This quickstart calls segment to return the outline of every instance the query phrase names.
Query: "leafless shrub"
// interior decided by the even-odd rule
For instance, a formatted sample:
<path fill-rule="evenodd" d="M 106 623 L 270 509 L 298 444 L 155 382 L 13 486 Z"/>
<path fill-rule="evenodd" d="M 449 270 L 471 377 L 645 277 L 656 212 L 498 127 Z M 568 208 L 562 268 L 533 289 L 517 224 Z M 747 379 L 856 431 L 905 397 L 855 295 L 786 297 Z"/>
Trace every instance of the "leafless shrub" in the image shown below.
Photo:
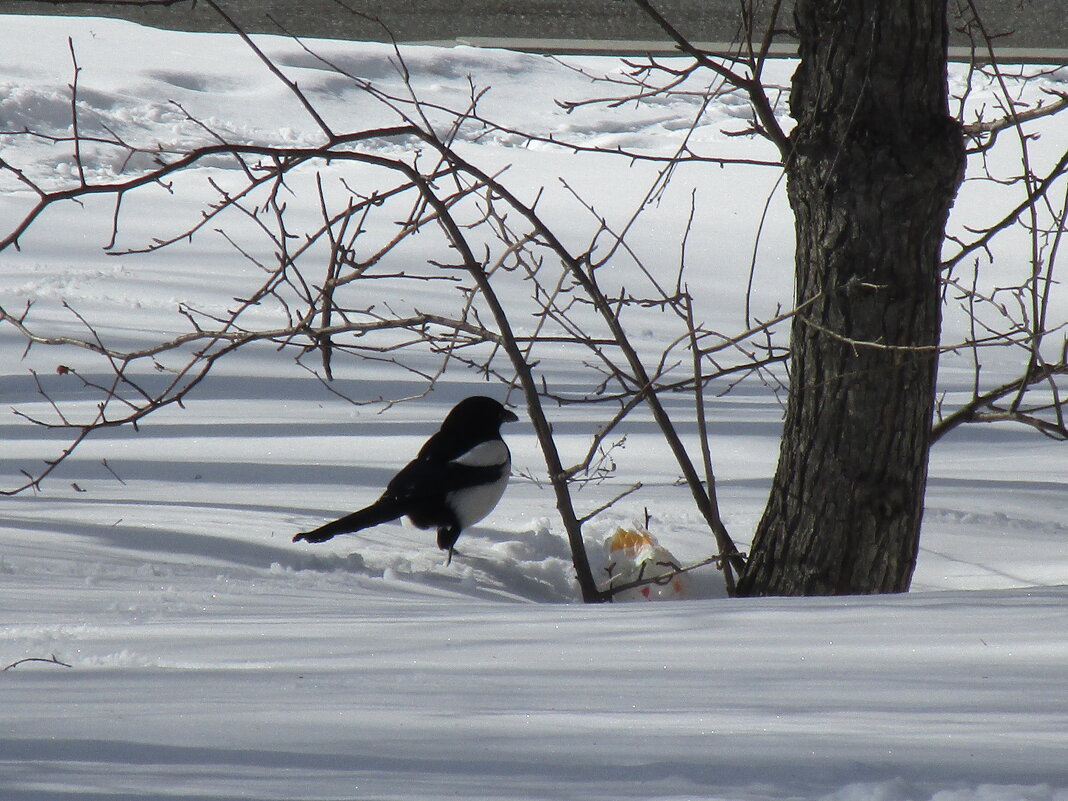
<path fill-rule="evenodd" d="M 741 162 L 777 169 L 790 157 L 790 139 L 783 122 L 786 87 L 765 84 L 762 73 L 777 26 L 758 40 L 750 33 L 734 58 L 714 58 L 696 49 L 647 3 L 640 2 L 689 59 L 631 60 L 625 73 L 607 79 L 603 104 L 620 105 L 680 93 L 697 98 L 694 126 L 710 102 L 726 93 L 740 93 L 752 107 L 751 118 L 729 134 L 764 137 L 772 146 L 768 160 L 736 160 L 700 151 L 687 136 L 670 155 L 598 149 L 622 159 L 652 162 L 659 172 L 631 218 L 616 227 L 576 191 L 568 190 L 593 223 L 590 237 L 581 247 L 565 244 L 540 212 L 538 195 L 526 202 L 497 174 L 465 158 L 455 145 L 461 129 L 493 131 L 581 151 L 590 146 L 524 131 L 482 115 L 480 89 L 472 84 L 464 106 L 427 105 L 412 86 L 402 52 L 394 55 L 406 91 L 391 94 L 356 75 L 346 76 L 395 116 L 397 124 L 341 132 L 328 125 L 308 96 L 246 36 L 248 44 L 302 105 L 318 132 L 318 144 L 297 147 L 230 141 L 223 132 L 175 107 L 204 132 L 204 143 L 180 149 L 132 144 L 116 134 L 88 135 L 79 128 L 78 95 L 80 70 L 72 42 L 71 135 L 17 132 L 70 148 L 76 169 L 65 186 L 46 186 L 15 164 L 0 160 L 0 170 L 32 192 L 34 203 L 2 236 L 0 250 L 15 246 L 58 204 L 104 196 L 114 203 L 106 249 L 113 255 L 165 251 L 214 230 L 260 275 L 258 283 L 222 311 L 183 305 L 178 311 L 184 331 L 132 349 L 107 342 L 94 322 L 67 308 L 82 329 L 80 335 L 54 335 L 35 321 L 33 304 L 0 311 L 0 321 L 16 330 L 27 347 L 86 352 L 103 368 L 90 373 L 59 363 L 60 378 L 33 374 L 47 414 L 18 412 L 25 420 L 69 435 L 61 451 L 4 495 L 33 490 L 96 429 L 137 424 L 165 406 L 181 405 L 220 360 L 257 343 L 288 351 L 331 390 L 338 359 L 382 361 L 415 377 L 424 395 L 449 368 L 464 368 L 519 391 L 532 420 L 585 600 L 604 600 L 620 588 L 600 588 L 592 575 L 582 539 L 582 525 L 640 487 L 640 482 L 584 514 L 576 509 L 572 489 L 611 474 L 623 424 L 638 407 L 651 413 L 717 546 L 711 561 L 723 567 L 729 591 L 743 562 L 721 518 L 707 421 L 713 381 L 722 393 L 751 375 L 776 391 L 789 353 L 780 329 L 804 308 L 782 308 L 765 320 L 749 320 L 744 330 L 721 333 L 704 326 L 688 281 L 686 243 L 696 211 L 692 202 L 677 266 L 647 265 L 629 242 L 646 209 L 688 164 Z M 1027 123 L 1062 111 L 1068 100 L 1050 89 L 1039 104 L 1020 106 L 1018 87 L 1041 71 L 1010 77 L 990 58 L 975 61 L 973 75 L 999 84 L 1001 105 L 965 120 L 970 82 L 965 82 L 958 104 L 974 160 L 986 165 L 1009 138 L 1021 153 L 1018 175 L 980 174 L 983 180 L 1023 192 L 1003 216 L 947 243 L 945 301 L 969 320 L 967 337 L 939 346 L 943 353 L 967 354 L 975 367 L 972 399 L 943 412 L 931 435 L 936 440 L 963 422 L 1015 419 L 1055 438 L 1068 439 L 1064 416 L 1067 344 L 1052 299 L 1068 201 L 1068 153 L 1039 174 L 1033 169 Z M 144 193 L 188 193 L 206 174 L 211 198 L 196 217 L 147 242 L 129 242 L 121 225 Z M 555 443 L 547 405 L 601 404 L 606 410 L 581 459 L 566 465 Z M 987 279 L 994 240 L 1009 230 L 1024 230 L 1030 243 L 1030 273 L 1014 283 Z M 1016 350 L 1022 367 L 1016 379 L 989 387 L 983 374 L 983 356 L 991 347 Z M 692 454 L 662 399 L 668 393 L 690 394 L 699 452 Z M 635 321 L 652 312 L 675 333 L 654 357 L 634 343 Z M 546 367 L 563 354 L 584 364 L 591 379 L 584 386 L 557 386 Z M 90 177 L 81 151 L 88 146 L 109 151 L 127 168 L 115 178 Z M 52 387 L 55 380 L 80 381 L 93 404 L 64 404 Z M 602 279 L 607 266 L 622 259 L 639 279 L 623 287 Z M 504 289 L 520 284 L 529 300 L 522 308 L 503 302 Z M 451 292 L 422 293 L 428 282 L 445 283 Z M 348 398 L 353 402 L 399 402 L 403 397 Z M 230 165 L 225 175 L 205 168 L 222 160 Z"/>

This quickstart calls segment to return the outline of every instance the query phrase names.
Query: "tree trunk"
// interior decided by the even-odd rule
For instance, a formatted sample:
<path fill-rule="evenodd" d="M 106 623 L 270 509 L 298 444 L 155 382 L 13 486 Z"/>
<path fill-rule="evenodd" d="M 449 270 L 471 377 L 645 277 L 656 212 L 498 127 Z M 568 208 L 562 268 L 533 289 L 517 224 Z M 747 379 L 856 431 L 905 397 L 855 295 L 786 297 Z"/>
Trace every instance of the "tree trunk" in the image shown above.
<path fill-rule="evenodd" d="M 788 196 L 795 215 L 797 316 L 793 319 L 790 389 L 779 461 L 767 508 L 755 534 L 748 566 L 738 585 L 740 595 L 816 595 L 907 591 L 915 564 L 924 499 L 940 325 L 939 263 L 945 223 L 963 172 L 963 141 L 959 128 L 949 115 L 946 82 L 946 0 L 797 0 L 795 13 L 802 59 L 793 79 L 791 111 L 796 122 L 787 163 Z"/>

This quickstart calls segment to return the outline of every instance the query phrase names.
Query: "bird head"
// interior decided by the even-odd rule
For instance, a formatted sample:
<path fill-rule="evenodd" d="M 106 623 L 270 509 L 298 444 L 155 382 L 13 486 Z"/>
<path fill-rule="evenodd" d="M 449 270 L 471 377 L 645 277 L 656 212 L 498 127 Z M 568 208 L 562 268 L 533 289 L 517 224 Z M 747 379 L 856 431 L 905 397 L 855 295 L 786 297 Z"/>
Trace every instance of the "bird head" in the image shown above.
<path fill-rule="evenodd" d="M 461 401 L 450 411 L 442 425 L 442 430 L 460 427 L 475 429 L 484 427 L 496 430 L 505 422 L 514 422 L 519 421 L 517 415 L 493 398 L 482 396 L 472 396 Z"/>

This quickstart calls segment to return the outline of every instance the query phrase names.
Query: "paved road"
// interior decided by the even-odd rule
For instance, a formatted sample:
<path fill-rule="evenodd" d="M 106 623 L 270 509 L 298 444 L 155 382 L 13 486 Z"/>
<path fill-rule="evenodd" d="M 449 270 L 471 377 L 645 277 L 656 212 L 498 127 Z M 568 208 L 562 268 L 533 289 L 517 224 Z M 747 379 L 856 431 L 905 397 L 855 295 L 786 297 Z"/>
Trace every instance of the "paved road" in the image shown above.
<path fill-rule="evenodd" d="M 663 42 L 663 34 L 628 0 L 406 0 L 347 0 L 350 7 L 380 18 L 400 41 L 500 40 L 533 39 Z M 379 41 L 386 37 L 380 24 L 344 10 L 335 0 L 219 0 L 242 27 L 249 32 L 279 32 L 278 20 L 288 32 L 304 36 Z M 1000 41 L 1003 47 L 1068 50 L 1068 15 L 1065 0 L 975 0 L 989 31 L 1010 34 Z M 50 3 L 31 0 L 0 0 L 0 13 L 115 15 L 160 27 L 189 30 L 220 30 L 220 20 L 203 4 L 182 3 L 166 8 L 111 7 L 77 2 Z M 694 42 L 729 42 L 737 38 L 739 23 L 738 0 L 660 0 L 658 7 Z M 950 44 L 967 45 L 966 39 L 956 32 Z M 787 13 L 782 19 L 788 21 L 791 0 L 786 0 Z"/>

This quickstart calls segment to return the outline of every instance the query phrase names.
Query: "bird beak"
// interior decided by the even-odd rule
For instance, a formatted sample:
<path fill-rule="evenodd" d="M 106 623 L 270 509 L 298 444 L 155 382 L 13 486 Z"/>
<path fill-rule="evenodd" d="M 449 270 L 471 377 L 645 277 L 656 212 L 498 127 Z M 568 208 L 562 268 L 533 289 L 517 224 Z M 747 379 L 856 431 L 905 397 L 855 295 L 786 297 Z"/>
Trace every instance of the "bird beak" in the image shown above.
<path fill-rule="evenodd" d="M 519 418 L 518 419 L 517 415 L 510 410 L 504 408 L 502 415 L 502 422 L 517 422 Z"/>

